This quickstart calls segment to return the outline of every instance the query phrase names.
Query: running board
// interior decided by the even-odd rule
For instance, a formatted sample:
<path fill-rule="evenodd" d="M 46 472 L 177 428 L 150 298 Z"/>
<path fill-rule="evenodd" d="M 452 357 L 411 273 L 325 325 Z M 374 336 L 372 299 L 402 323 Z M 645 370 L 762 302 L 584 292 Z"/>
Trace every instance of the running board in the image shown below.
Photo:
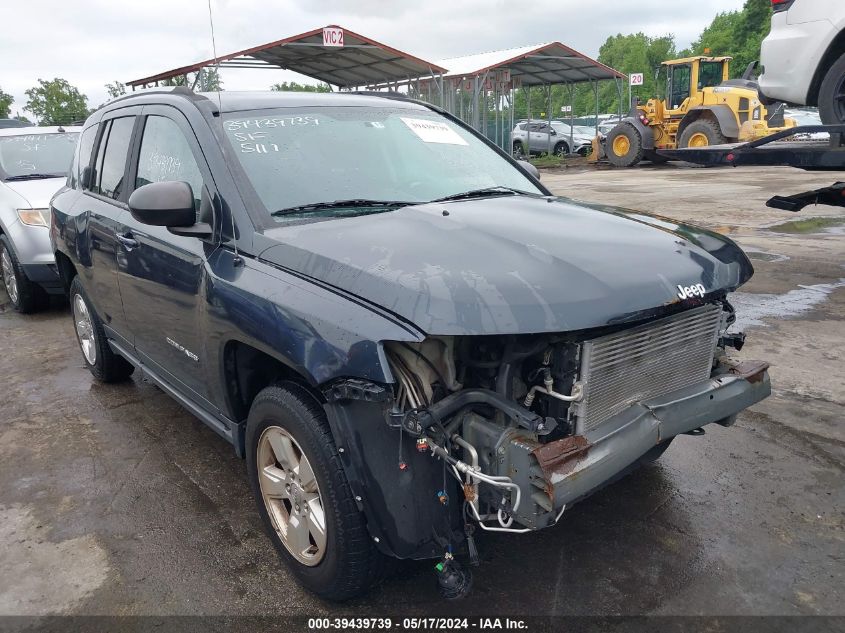
<path fill-rule="evenodd" d="M 234 438 L 232 427 L 236 425 L 227 419 L 221 420 L 206 411 L 174 388 L 157 374 L 151 370 L 132 354 L 128 352 L 119 344 L 110 339 L 106 339 L 109 345 L 115 353 L 119 354 L 136 367 L 147 377 L 165 392 L 196 417 L 229 442 L 234 444 Z"/>

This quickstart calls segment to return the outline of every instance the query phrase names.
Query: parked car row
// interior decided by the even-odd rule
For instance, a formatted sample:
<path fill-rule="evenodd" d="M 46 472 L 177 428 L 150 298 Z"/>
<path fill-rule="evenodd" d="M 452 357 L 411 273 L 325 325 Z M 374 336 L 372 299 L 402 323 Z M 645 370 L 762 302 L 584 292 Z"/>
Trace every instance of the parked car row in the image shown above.
<path fill-rule="evenodd" d="M 560 121 L 554 120 L 550 122 L 544 121 L 521 121 L 517 123 L 511 134 L 511 139 L 513 155 L 518 159 L 529 155 L 550 154 L 560 156 L 569 154 L 588 155 L 591 150 L 591 144 L 594 133 Z"/>

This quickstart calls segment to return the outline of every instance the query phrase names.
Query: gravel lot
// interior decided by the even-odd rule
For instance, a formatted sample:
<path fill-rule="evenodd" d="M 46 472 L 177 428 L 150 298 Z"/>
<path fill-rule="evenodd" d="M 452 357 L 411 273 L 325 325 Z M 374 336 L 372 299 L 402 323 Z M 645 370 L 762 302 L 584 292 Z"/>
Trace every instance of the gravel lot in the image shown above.
<path fill-rule="evenodd" d="M 758 273 L 736 298 L 750 337 L 740 356 L 770 360 L 775 395 L 741 416 L 735 428 L 709 427 L 705 436 L 679 438 L 662 459 L 572 508 L 555 528 L 530 535 L 485 538 L 479 543 L 484 563 L 476 572 L 474 593 L 459 605 L 444 605 L 437 595 L 431 563 L 402 564 L 393 578 L 358 603 L 339 606 L 321 602 L 300 589 L 276 557 L 260 525 L 241 462 L 221 439 L 140 376 L 119 386 L 95 385 L 82 365 L 66 307 L 27 317 L 11 312 L 0 290 L 0 375 L 3 379 L 0 413 L 0 609 L 1 614 L 354 614 L 369 615 L 465 612 L 480 614 L 845 614 L 843 525 L 845 434 L 845 211 L 823 207 L 794 214 L 764 208 L 767 197 L 830 184 L 836 176 L 786 169 L 703 169 L 662 166 L 619 171 L 581 168 L 544 173 L 544 183 L 563 196 L 661 214 L 727 232 L 751 253 Z M 834 218 L 811 227 L 779 224 L 813 217 Z"/>

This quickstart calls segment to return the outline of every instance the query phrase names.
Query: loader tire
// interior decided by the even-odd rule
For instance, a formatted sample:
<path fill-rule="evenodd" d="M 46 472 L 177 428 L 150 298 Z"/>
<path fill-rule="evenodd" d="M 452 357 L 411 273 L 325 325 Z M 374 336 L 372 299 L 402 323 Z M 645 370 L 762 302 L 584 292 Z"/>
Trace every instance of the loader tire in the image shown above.
<path fill-rule="evenodd" d="M 642 138 L 637 129 L 629 123 L 623 122 L 614 127 L 607 136 L 606 143 L 606 152 L 609 162 L 616 167 L 631 167 L 639 163 L 643 158 L 644 154 Z"/>
<path fill-rule="evenodd" d="M 679 148 L 698 147 L 705 147 L 727 143 L 728 139 L 723 133 L 718 122 L 708 119 L 701 119 L 691 123 L 686 127 L 681 135 Z"/>

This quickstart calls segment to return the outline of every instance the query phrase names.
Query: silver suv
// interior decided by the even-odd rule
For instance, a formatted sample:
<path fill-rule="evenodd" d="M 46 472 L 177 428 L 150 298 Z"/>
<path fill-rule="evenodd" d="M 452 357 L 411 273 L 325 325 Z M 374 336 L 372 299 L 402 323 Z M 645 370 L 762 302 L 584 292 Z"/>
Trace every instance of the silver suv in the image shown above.
<path fill-rule="evenodd" d="M 551 153 L 558 156 L 574 153 L 587 156 L 591 147 L 592 136 L 581 133 L 574 127 L 571 131 L 569 125 L 561 121 L 551 121 L 551 127 L 547 121 L 520 121 L 512 131 L 512 146 L 513 154 L 517 159 L 529 154 L 540 154 Z"/>
<path fill-rule="evenodd" d="M 80 128 L 43 127 L 0 128 L 0 269 L 3 285 L 13 308 L 20 312 L 33 312 L 45 303 L 49 294 L 62 294 L 64 290 L 57 271 L 49 238 L 50 212 L 50 199 L 64 185 L 75 150 Z"/>

